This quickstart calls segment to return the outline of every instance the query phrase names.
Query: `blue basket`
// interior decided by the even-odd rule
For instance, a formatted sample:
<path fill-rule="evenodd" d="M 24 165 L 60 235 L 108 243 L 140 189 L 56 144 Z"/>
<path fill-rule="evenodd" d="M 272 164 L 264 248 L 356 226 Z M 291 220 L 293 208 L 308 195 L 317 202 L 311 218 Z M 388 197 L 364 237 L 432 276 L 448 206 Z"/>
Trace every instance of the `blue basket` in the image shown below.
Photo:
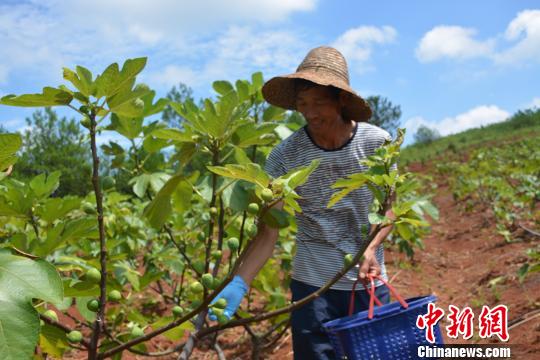
<path fill-rule="evenodd" d="M 373 319 L 368 319 L 368 310 L 324 323 L 323 326 L 329 337 L 338 358 L 339 359 L 358 360 L 363 359 L 398 360 L 418 359 L 417 351 L 419 345 L 443 346 L 443 340 L 439 325 L 434 326 L 435 343 L 429 343 L 425 336 L 425 330 L 419 329 L 416 325 L 417 316 L 426 314 L 428 310 L 428 304 L 437 300 L 435 296 L 413 297 L 405 300 L 409 306 L 405 310 L 398 301 L 374 308 Z"/>

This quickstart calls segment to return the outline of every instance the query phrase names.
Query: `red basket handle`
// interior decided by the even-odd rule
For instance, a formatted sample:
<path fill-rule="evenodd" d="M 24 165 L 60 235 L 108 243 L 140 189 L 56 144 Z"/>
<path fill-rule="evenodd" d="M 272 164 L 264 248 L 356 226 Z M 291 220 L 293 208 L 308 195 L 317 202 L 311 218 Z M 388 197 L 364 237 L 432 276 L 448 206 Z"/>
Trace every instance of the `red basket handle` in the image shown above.
<path fill-rule="evenodd" d="M 399 294 L 395 289 L 395 288 L 378 275 L 373 275 L 369 274 L 367 275 L 371 285 L 371 288 L 368 289 L 366 285 L 363 283 L 365 289 L 369 292 L 370 296 L 370 300 L 368 314 L 368 319 L 372 319 L 374 314 L 374 306 L 376 302 L 378 306 L 381 306 L 382 304 L 375 294 L 375 289 L 376 289 L 374 281 L 375 278 L 381 281 L 385 285 L 387 286 L 391 293 L 401 305 L 405 310 L 409 306 L 403 298 Z M 353 286 L 350 299 L 349 310 L 349 316 L 353 315 L 354 309 L 354 300 L 356 284 L 358 283 L 359 279 L 358 277 Z"/>

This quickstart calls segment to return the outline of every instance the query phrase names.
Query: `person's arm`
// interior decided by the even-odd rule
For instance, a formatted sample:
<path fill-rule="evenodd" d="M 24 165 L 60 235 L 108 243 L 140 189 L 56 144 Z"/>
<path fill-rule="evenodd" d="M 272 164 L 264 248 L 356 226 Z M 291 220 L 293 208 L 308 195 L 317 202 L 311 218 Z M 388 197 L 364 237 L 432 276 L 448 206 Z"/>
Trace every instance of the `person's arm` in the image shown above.
<path fill-rule="evenodd" d="M 225 299 L 227 303 L 222 315 L 229 319 L 234 315 L 248 289 L 250 284 L 263 266 L 272 255 L 279 233 L 279 229 L 273 228 L 263 223 L 259 224 L 259 231 L 255 238 L 243 261 L 240 265 L 232 281 L 213 299 L 212 304 L 221 298 Z M 219 315 L 216 309 L 209 309 L 209 320 L 217 320 Z M 282 209 L 283 205 L 283 201 L 279 201 L 272 208 Z"/>
<path fill-rule="evenodd" d="M 259 231 L 254 240 L 253 244 L 246 255 L 244 262 L 240 265 L 236 275 L 240 275 L 243 279 L 245 283 L 249 285 L 267 261 L 272 255 L 279 235 L 279 229 L 271 227 L 264 223 L 259 224 Z M 280 201 L 272 207 L 281 210 L 283 207 L 283 201 Z"/>

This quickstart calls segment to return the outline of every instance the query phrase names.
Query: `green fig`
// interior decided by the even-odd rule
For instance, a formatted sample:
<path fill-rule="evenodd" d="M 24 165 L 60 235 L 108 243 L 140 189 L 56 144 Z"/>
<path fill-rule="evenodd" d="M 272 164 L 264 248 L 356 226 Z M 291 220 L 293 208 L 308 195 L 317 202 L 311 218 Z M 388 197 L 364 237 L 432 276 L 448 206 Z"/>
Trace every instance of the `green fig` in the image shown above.
<path fill-rule="evenodd" d="M 82 339 L 83 338 L 81 332 L 76 330 L 73 330 L 66 335 L 69 342 L 74 343 L 79 343 Z"/>
<path fill-rule="evenodd" d="M 220 299 L 216 301 L 213 305 L 213 307 L 220 309 L 225 309 L 227 305 L 227 300 L 224 298 L 220 298 Z"/>
<path fill-rule="evenodd" d="M 272 200 L 274 196 L 274 195 L 271 189 L 267 188 L 266 188 L 261 191 L 261 196 L 264 201 L 268 202 Z"/>
<path fill-rule="evenodd" d="M 85 274 L 85 279 L 93 283 L 99 283 L 101 279 L 101 273 L 98 269 L 94 268 L 90 268 Z"/>
<path fill-rule="evenodd" d="M 352 264 L 354 257 L 354 255 L 352 254 L 346 254 L 344 257 L 344 266 L 347 267 Z"/>
<path fill-rule="evenodd" d="M 258 232 L 258 228 L 257 225 L 252 223 L 253 224 L 248 225 L 246 231 L 248 235 L 248 236 L 252 237 L 256 236 Z"/>
<path fill-rule="evenodd" d="M 115 185 L 115 180 L 113 177 L 109 176 L 105 176 L 102 180 L 102 186 L 104 190 L 108 190 L 112 189 Z"/>
<path fill-rule="evenodd" d="M 177 305 L 173 307 L 172 312 L 175 317 L 180 317 L 183 313 L 183 308 Z"/>
<path fill-rule="evenodd" d="M 48 318 L 57 322 L 58 322 L 58 317 L 55 311 L 52 310 L 48 310 L 44 312 L 43 315 L 44 316 Z"/>
<path fill-rule="evenodd" d="M 108 299 L 111 301 L 115 301 L 116 302 L 121 300 L 122 298 L 121 292 L 117 290 L 111 290 L 108 295 Z"/>
<path fill-rule="evenodd" d="M 192 292 L 196 294 L 201 293 L 204 291 L 204 287 L 203 286 L 200 282 L 196 281 L 190 284 L 190 289 Z"/>
<path fill-rule="evenodd" d="M 259 211 L 259 205 L 256 203 L 251 203 L 248 205 L 247 212 L 254 215 L 258 213 Z"/>
<path fill-rule="evenodd" d="M 229 249 L 233 250 L 233 251 L 238 249 L 239 247 L 239 242 L 238 238 L 234 237 L 232 237 L 227 240 L 227 244 L 229 248 Z"/>
<path fill-rule="evenodd" d="M 213 278 L 212 274 L 208 273 L 206 273 L 202 275 L 201 281 L 203 286 L 208 289 L 213 289 Z"/>
<path fill-rule="evenodd" d="M 86 202 L 82 204 L 82 209 L 86 214 L 90 215 L 94 215 L 97 213 L 96 208 L 95 206 L 89 203 Z"/>
<path fill-rule="evenodd" d="M 87 309 L 93 312 L 97 312 L 99 308 L 99 301 L 95 299 L 93 299 L 87 302 Z"/>

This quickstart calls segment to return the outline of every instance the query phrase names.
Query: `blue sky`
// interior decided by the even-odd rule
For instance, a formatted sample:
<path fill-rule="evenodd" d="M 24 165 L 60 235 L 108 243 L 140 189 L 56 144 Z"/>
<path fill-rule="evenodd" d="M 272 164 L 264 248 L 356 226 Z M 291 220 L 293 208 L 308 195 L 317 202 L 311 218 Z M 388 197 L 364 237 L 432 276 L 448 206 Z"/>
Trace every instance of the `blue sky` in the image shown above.
<path fill-rule="evenodd" d="M 61 68 L 82 65 L 97 73 L 113 62 L 123 62 L 126 58 L 148 56 L 148 64 L 139 79 L 148 84 L 162 96 L 175 84 L 183 82 L 192 87 L 196 98 L 212 96 L 211 84 L 213 80 L 247 78 L 255 71 L 263 71 L 265 78 L 294 71 L 309 49 L 321 45 L 332 45 L 342 51 L 348 60 L 352 86 L 363 96 L 383 95 L 402 108 L 401 124 L 408 129 L 408 143 L 419 124 L 437 128 L 443 135 L 502 120 L 518 110 L 540 105 L 540 3 L 536 1 L 421 1 L 257 0 L 207 0 L 189 1 L 157 0 L 149 1 L 127 0 L 62 1 L 58 0 L 24 1 L 0 0 L 0 95 L 39 92 L 43 86 L 64 84 Z M 25 127 L 24 119 L 35 110 L 0 106 L 0 124 L 14 132 Z M 58 109 L 60 113 L 72 116 L 70 112 Z"/>

